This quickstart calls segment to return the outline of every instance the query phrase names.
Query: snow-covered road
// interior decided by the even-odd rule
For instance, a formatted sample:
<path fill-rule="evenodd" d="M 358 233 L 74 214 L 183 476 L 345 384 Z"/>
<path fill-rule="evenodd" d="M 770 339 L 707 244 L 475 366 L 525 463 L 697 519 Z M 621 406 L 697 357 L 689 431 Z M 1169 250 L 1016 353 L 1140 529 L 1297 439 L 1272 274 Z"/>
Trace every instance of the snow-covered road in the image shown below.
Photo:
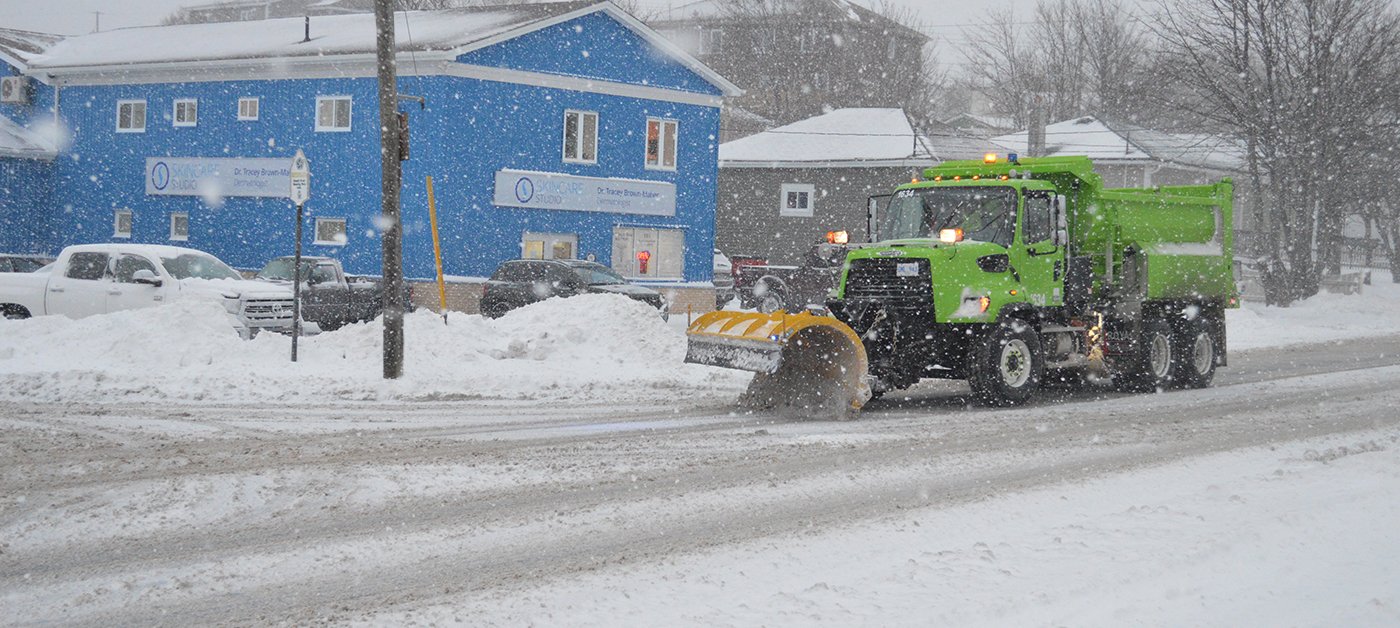
<path fill-rule="evenodd" d="M 1388 528 L 1345 537 L 1348 525 L 1393 520 L 1400 427 L 1400 337 L 1238 352 L 1213 389 L 1138 396 L 1064 395 L 1030 408 L 1005 411 L 965 410 L 961 386 L 933 382 L 880 404 L 855 423 L 795 422 L 732 414 L 711 395 L 660 406 L 558 405 L 518 402 L 265 405 L 16 403 L 0 422 L 5 434 L 0 484 L 0 622 L 90 624 L 461 621 L 482 624 L 668 624 L 1120 623 L 1145 614 L 1218 624 L 1240 609 L 1310 599 L 1318 617 L 1382 624 L 1400 608 L 1396 537 Z M 1356 574 L 1356 587 L 1318 585 L 1281 564 L 1290 556 L 1304 556 L 1318 575 Z M 1225 574 L 1217 582 L 1192 578 L 1203 570 Z M 1257 572 L 1238 566 L 1259 559 Z"/>

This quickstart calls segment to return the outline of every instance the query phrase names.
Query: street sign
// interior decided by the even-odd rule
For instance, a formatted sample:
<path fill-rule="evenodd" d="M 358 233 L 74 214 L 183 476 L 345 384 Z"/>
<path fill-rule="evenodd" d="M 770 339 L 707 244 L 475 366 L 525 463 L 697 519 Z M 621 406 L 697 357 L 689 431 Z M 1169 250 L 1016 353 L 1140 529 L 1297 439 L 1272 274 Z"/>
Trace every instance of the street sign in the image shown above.
<path fill-rule="evenodd" d="M 303 281 L 301 274 L 302 267 L 303 207 L 310 195 L 310 180 L 309 163 L 302 150 L 298 149 L 292 159 L 290 170 L 290 179 L 289 198 L 296 206 L 293 283 L 293 329 L 291 347 L 291 361 L 296 363 L 298 355 L 298 339 L 302 332 L 301 319 L 301 285 Z"/>
<path fill-rule="evenodd" d="M 298 149 L 293 158 L 290 170 L 290 184 L 289 197 L 295 205 L 301 206 L 309 199 L 310 191 L 310 178 L 309 163 L 302 151 Z"/>

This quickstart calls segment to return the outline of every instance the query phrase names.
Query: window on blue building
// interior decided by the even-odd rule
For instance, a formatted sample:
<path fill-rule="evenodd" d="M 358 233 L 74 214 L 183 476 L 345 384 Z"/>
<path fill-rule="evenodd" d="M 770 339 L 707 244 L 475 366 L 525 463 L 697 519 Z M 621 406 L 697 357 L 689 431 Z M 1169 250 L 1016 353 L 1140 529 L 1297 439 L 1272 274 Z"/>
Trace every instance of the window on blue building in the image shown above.
<path fill-rule="evenodd" d="M 259 118 L 259 109 L 260 102 L 258 97 L 243 97 L 238 100 L 238 105 L 237 120 L 242 121 L 257 121 Z"/>
<path fill-rule="evenodd" d="M 678 121 L 655 118 L 648 118 L 646 136 L 646 167 L 652 169 L 676 170 L 676 158 L 678 127 Z"/>
<path fill-rule="evenodd" d="M 317 217 L 315 224 L 315 244 L 322 245 L 329 245 L 344 246 L 347 242 L 346 220 L 342 218 L 335 218 Z"/>
<path fill-rule="evenodd" d="M 173 125 L 177 127 L 193 127 L 197 125 L 197 100 L 193 99 L 178 99 L 174 101 L 173 120 Z"/>
<path fill-rule="evenodd" d="M 597 160 L 598 122 L 598 114 L 594 112 L 567 110 L 564 117 L 564 134 L 563 159 L 567 162 L 595 164 Z"/>
<path fill-rule="evenodd" d="M 144 132 L 146 125 L 146 100 L 118 100 L 117 132 Z"/>
<path fill-rule="evenodd" d="M 130 238 L 132 230 L 132 210 L 122 209 L 114 211 L 114 230 L 113 237 L 118 238 Z"/>
<path fill-rule="evenodd" d="M 175 241 L 187 241 L 189 228 L 189 216 L 187 212 L 173 212 L 170 216 L 170 232 L 169 239 Z"/>
<path fill-rule="evenodd" d="M 325 96 L 317 98 L 317 108 L 316 131 L 349 131 L 351 127 L 351 111 L 352 101 L 350 96 Z"/>

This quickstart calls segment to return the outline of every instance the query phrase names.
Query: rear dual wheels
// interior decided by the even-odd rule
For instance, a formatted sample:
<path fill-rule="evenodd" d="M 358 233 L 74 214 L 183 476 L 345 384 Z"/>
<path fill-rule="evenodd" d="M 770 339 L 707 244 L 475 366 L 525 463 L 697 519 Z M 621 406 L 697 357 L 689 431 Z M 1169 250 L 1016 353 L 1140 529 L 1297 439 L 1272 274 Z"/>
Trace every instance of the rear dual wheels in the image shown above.
<path fill-rule="evenodd" d="M 1174 379 L 1180 358 L 1175 357 L 1176 341 L 1169 325 L 1163 321 L 1150 321 L 1143 324 L 1136 351 L 1124 359 L 1125 364 L 1115 373 L 1114 382 L 1115 387 L 1124 392 L 1150 392 L 1169 387 Z"/>
<path fill-rule="evenodd" d="M 1037 334 L 1030 326 L 1020 321 L 1012 320 L 996 326 L 974 344 L 969 366 L 969 383 L 975 399 L 981 404 L 1000 407 L 1018 405 L 1029 401 L 1040 387 L 1045 369 L 1041 346 Z"/>
<path fill-rule="evenodd" d="M 1175 330 L 1166 321 L 1151 321 L 1144 324 L 1136 353 L 1127 359 L 1125 367 L 1115 375 L 1114 382 L 1118 389 L 1128 392 L 1148 392 L 1173 388 L 1204 388 L 1210 385 L 1214 376 L 1218 350 L 1209 323 L 1204 319 L 1180 322 Z"/>
<path fill-rule="evenodd" d="M 1218 351 L 1212 331 L 1206 321 L 1199 319 L 1185 323 L 1176 335 L 1177 342 L 1176 363 L 1173 384 L 1178 387 L 1192 389 L 1209 387 L 1214 377 Z"/>

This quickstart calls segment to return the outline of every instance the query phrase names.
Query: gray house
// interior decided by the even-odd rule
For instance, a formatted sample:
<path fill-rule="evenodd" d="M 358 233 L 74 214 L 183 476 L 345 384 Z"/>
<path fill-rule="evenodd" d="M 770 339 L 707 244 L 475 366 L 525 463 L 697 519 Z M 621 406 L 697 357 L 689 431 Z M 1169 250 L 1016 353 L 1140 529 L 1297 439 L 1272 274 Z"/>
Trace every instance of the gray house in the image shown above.
<path fill-rule="evenodd" d="M 995 147 L 982 140 L 970 139 L 945 130 L 919 134 L 901 109 L 853 108 L 841 109 L 720 145 L 719 193 L 716 220 L 716 246 L 727 255 L 763 258 L 777 264 L 797 264 L 810 245 L 830 231 L 848 231 L 853 242 L 866 241 L 866 201 L 871 195 L 884 194 L 918 174 L 922 168 L 947 159 L 974 159 Z"/>

